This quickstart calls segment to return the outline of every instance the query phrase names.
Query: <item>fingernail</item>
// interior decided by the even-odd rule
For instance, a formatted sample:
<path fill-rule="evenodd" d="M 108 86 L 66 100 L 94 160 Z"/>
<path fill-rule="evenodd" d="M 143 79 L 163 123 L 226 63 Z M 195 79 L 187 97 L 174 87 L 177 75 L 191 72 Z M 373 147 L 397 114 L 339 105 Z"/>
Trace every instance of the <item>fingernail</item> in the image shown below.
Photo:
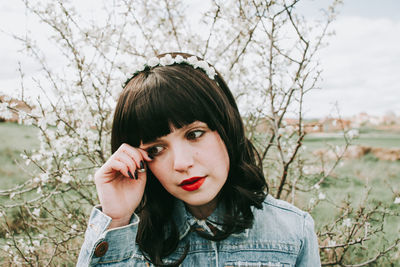
<path fill-rule="evenodd" d="M 131 179 L 134 179 L 134 177 L 133 177 L 131 172 L 129 171 L 128 170 L 128 174 Z"/>
<path fill-rule="evenodd" d="M 136 169 L 134 173 L 135 174 L 135 178 L 137 181 L 138 177 L 138 173 Z"/>
<path fill-rule="evenodd" d="M 144 163 L 142 159 L 140 162 L 140 169 L 144 169 Z"/>

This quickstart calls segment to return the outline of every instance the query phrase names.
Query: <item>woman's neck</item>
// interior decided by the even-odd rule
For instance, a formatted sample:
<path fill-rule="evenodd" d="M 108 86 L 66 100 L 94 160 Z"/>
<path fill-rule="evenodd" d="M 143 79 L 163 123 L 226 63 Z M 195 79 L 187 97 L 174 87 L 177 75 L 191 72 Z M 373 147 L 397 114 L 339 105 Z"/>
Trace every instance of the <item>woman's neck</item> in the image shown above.
<path fill-rule="evenodd" d="M 188 210 L 192 215 L 198 219 L 202 220 L 205 219 L 211 215 L 216 208 L 217 206 L 218 201 L 217 197 L 213 199 L 213 200 L 206 204 L 199 206 L 193 206 L 186 204 L 185 204 Z"/>

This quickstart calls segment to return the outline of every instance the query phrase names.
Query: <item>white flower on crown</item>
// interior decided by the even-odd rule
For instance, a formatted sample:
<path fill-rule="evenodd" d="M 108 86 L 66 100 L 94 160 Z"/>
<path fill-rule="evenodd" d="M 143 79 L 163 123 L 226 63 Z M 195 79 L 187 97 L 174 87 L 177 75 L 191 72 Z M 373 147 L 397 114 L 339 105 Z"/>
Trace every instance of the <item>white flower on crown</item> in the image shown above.
<path fill-rule="evenodd" d="M 175 62 L 178 64 L 180 64 L 186 60 L 180 55 L 177 55 L 175 58 Z"/>
<path fill-rule="evenodd" d="M 216 72 L 214 68 L 210 66 L 208 66 L 208 68 L 206 70 L 207 75 L 212 79 L 214 79 L 214 78 L 216 74 Z"/>
<path fill-rule="evenodd" d="M 165 66 L 174 64 L 175 62 L 171 55 L 169 54 L 165 55 L 164 57 L 160 58 L 160 65 Z"/>
<path fill-rule="evenodd" d="M 160 58 L 154 57 L 150 59 L 147 63 L 136 68 L 136 70 L 135 74 L 136 74 L 144 70 L 146 66 L 153 68 L 157 66 L 169 66 L 169 65 L 185 63 L 191 66 L 196 69 L 196 68 L 200 68 L 201 69 L 207 74 L 210 79 L 214 80 L 216 73 L 215 69 L 209 65 L 206 61 L 200 60 L 195 56 L 192 56 L 188 58 L 185 58 L 180 55 L 177 55 L 174 59 L 171 54 L 166 54 L 166 55 Z"/>
<path fill-rule="evenodd" d="M 202 61 L 198 61 L 197 64 L 198 67 L 202 69 L 207 70 L 208 66 L 209 67 L 207 63 L 208 62 Z"/>
<path fill-rule="evenodd" d="M 197 64 L 198 60 L 197 57 L 193 56 L 190 57 L 186 59 L 187 63 L 188 63 L 194 67 L 197 68 Z"/>
<path fill-rule="evenodd" d="M 141 71 L 145 70 L 145 65 L 143 64 L 138 64 L 138 66 L 136 68 L 137 72 L 141 72 Z"/>
<path fill-rule="evenodd" d="M 151 67 L 155 67 L 155 66 L 159 65 L 160 62 L 158 58 L 156 57 L 151 58 L 148 62 L 147 65 Z"/>

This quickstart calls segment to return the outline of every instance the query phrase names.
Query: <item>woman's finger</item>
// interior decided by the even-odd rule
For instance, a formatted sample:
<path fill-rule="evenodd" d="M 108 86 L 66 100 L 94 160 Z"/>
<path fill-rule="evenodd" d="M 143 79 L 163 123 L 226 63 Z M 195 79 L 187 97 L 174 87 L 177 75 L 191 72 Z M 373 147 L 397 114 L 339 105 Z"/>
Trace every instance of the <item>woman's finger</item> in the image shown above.
<path fill-rule="evenodd" d="M 137 169 L 138 169 L 137 165 L 135 161 L 132 157 L 125 153 L 119 152 L 118 152 L 113 155 L 113 159 L 116 160 L 117 160 L 127 165 L 128 169 L 130 175 L 136 178 L 135 175 Z"/>
<path fill-rule="evenodd" d="M 128 172 L 129 170 L 128 166 L 123 162 L 120 161 L 116 159 L 112 159 L 114 160 L 110 160 L 106 167 L 106 169 L 108 169 L 114 172 L 119 172 L 125 176 L 130 178 L 130 176 Z"/>
<path fill-rule="evenodd" d="M 141 167 L 141 163 L 143 160 L 142 154 L 139 151 L 139 149 L 137 149 L 127 144 L 122 144 L 118 150 L 117 152 L 121 152 L 126 154 L 134 160 L 136 165 L 137 169 L 142 169 Z"/>
<path fill-rule="evenodd" d="M 137 149 L 137 150 L 145 160 L 146 161 L 151 161 L 154 159 L 150 157 L 148 153 L 144 150 L 140 148 Z"/>

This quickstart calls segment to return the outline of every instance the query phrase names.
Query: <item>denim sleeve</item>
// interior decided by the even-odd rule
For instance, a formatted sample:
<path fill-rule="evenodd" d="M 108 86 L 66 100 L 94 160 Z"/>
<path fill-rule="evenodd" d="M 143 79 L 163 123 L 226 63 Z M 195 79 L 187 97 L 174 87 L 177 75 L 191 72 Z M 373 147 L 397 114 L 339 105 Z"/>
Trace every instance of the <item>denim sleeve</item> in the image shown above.
<path fill-rule="evenodd" d="M 101 211 L 101 207 L 97 206 L 93 208 L 85 234 L 84 242 L 81 248 L 78 260 L 76 266 L 80 267 L 87 266 L 93 266 L 101 262 L 117 262 L 131 257 L 134 251 L 136 246 L 135 242 L 137 229 L 139 221 L 139 219 L 134 213 L 128 225 L 107 230 L 108 227 L 112 219 Z M 97 246 L 104 241 L 108 243 L 108 248 L 104 256 L 100 257 L 95 257 L 95 250 Z"/>
<path fill-rule="evenodd" d="M 311 216 L 307 212 L 304 219 L 304 223 L 303 230 L 304 236 L 302 246 L 296 262 L 296 266 L 300 267 L 308 267 L 321 266 L 319 251 L 318 240 L 314 228 L 314 222 Z"/>

